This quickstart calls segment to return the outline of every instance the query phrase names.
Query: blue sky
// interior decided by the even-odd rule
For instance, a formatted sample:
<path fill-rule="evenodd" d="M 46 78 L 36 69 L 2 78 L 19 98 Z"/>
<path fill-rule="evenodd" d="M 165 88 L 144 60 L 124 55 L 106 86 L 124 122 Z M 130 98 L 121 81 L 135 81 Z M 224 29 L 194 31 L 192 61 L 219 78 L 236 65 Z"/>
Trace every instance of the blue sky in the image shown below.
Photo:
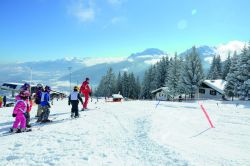
<path fill-rule="evenodd" d="M 66 57 L 111 57 L 128 56 L 132 53 L 141 51 L 147 48 L 158 48 L 170 53 L 183 51 L 194 45 L 216 45 L 234 40 L 246 41 L 250 40 L 250 32 L 249 11 L 250 1 L 246 0 L 208 0 L 206 1 L 194 0 L 94 0 L 0 0 L 0 54 L 2 63 L 56 59 Z"/>

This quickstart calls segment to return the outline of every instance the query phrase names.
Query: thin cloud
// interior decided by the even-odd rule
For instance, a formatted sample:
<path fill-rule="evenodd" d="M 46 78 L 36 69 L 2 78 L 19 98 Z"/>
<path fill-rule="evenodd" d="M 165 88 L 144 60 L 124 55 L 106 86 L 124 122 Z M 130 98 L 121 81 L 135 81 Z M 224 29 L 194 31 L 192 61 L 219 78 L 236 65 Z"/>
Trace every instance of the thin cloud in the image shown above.
<path fill-rule="evenodd" d="M 89 66 L 93 66 L 98 64 L 109 63 L 116 63 L 124 61 L 126 61 L 126 58 L 122 57 L 106 57 L 102 58 L 89 58 L 85 60 L 84 60 L 83 64 L 84 64 L 89 67 Z"/>
<path fill-rule="evenodd" d="M 95 10 L 93 1 L 89 0 L 75 0 L 71 2 L 73 3 L 69 6 L 69 13 L 75 17 L 81 22 L 89 22 L 94 21 L 96 16 L 96 12 Z"/>

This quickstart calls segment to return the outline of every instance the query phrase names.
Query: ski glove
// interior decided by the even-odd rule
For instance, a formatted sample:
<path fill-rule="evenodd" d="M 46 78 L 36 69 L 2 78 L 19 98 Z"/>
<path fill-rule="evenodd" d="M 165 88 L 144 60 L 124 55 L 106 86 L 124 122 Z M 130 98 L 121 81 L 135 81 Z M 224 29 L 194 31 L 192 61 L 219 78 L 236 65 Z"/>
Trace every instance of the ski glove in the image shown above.
<path fill-rule="evenodd" d="M 16 117 L 16 113 L 15 115 L 13 112 L 12 117 Z"/>

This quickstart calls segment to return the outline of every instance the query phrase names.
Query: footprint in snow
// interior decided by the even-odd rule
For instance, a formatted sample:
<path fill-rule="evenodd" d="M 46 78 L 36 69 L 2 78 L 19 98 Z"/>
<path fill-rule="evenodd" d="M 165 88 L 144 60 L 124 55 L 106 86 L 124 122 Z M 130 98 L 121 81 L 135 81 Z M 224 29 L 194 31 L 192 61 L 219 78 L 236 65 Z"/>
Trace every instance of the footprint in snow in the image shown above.
<path fill-rule="evenodd" d="M 17 156 L 9 156 L 5 158 L 7 159 L 5 160 L 11 161 L 12 160 L 16 160 L 20 158 Z"/>

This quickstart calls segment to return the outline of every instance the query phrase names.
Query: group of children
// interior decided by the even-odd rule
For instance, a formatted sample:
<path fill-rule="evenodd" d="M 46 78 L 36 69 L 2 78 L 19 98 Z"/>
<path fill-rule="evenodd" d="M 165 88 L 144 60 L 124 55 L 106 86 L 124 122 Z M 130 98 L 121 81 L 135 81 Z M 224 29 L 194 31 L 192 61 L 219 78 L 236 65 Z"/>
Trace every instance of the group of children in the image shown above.
<path fill-rule="evenodd" d="M 30 85 L 26 82 L 20 89 L 20 90 L 19 94 L 15 97 L 16 102 L 15 103 L 14 109 L 12 115 L 15 119 L 15 120 L 11 129 L 11 132 L 15 132 L 13 133 L 20 132 L 31 131 L 31 127 L 30 122 L 30 112 L 32 108 L 33 103 L 31 98 Z M 37 104 L 41 111 L 41 113 L 38 117 L 38 122 L 49 122 L 50 120 L 48 119 L 50 111 L 49 110 L 50 106 L 49 102 L 50 98 L 49 96 L 50 90 L 51 90 L 49 86 L 45 86 L 44 90 L 42 85 L 38 85 L 37 87 L 37 91 L 35 95 L 35 103 Z M 36 102 L 40 100 L 40 103 Z M 20 129 L 19 127 L 20 124 Z"/>
<path fill-rule="evenodd" d="M 16 118 L 11 129 L 11 132 L 20 132 L 31 131 L 31 125 L 29 124 L 30 120 L 30 113 L 32 106 L 32 102 L 30 89 L 30 85 L 26 82 L 20 89 L 20 90 L 19 94 L 15 97 L 16 101 L 12 116 Z M 50 94 L 51 88 L 48 86 L 43 87 L 41 84 L 38 84 L 34 98 L 35 103 L 38 105 L 37 113 L 36 117 L 38 118 L 37 121 L 42 123 L 51 122 L 51 120 L 49 120 L 50 108 L 51 108 L 50 101 Z M 90 93 L 91 95 L 91 90 L 88 84 L 89 84 L 89 78 L 85 78 L 87 79 L 82 83 L 82 85 L 80 89 L 76 86 L 74 87 L 73 91 L 69 96 L 68 101 L 68 105 L 72 105 L 71 112 L 71 118 L 78 118 L 79 116 L 79 112 L 78 105 L 80 101 L 83 106 L 82 110 L 87 109 L 87 106 Z M 84 93 L 85 99 L 84 104 L 80 94 L 80 93 Z M 20 123 L 20 128 L 18 128 L 18 127 Z"/>

